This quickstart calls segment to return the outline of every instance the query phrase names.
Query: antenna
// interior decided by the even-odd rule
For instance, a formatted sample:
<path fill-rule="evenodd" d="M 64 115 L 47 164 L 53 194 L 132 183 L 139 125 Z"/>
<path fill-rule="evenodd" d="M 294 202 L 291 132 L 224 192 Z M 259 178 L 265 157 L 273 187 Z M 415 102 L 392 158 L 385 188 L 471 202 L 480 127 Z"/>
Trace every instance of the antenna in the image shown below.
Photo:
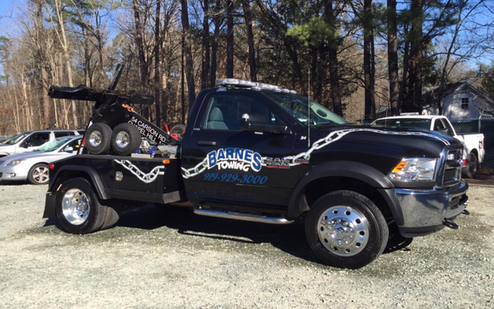
<path fill-rule="evenodd" d="M 311 130 L 311 112 L 310 105 L 311 101 L 310 96 L 311 92 L 310 81 L 310 68 L 308 68 L 308 100 L 307 109 L 308 113 L 307 118 L 307 124 L 308 129 L 307 136 L 308 147 L 310 148 L 311 144 L 311 140 L 310 136 Z"/>

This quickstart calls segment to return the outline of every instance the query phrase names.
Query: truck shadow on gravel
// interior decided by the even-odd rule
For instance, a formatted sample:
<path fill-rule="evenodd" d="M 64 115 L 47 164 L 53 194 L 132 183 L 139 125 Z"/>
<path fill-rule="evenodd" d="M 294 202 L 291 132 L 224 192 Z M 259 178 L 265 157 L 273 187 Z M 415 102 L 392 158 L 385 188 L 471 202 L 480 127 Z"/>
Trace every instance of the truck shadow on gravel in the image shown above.
<path fill-rule="evenodd" d="M 304 231 L 302 224 L 297 223 L 288 225 L 273 225 L 232 220 L 206 217 L 193 214 L 190 209 L 178 207 L 161 207 L 148 206 L 122 213 L 117 225 L 121 227 L 133 228 L 150 230 L 158 228 L 165 227 L 175 230 L 180 234 L 187 236 L 223 240 L 240 243 L 258 244 L 269 243 L 279 249 L 296 257 L 313 262 L 318 262 L 315 256 L 306 241 Z"/>
<path fill-rule="evenodd" d="M 215 218 L 194 215 L 190 209 L 178 207 L 155 207 L 151 205 L 142 207 L 121 213 L 117 226 L 131 229 L 152 230 L 165 227 L 174 230 L 181 235 L 222 240 L 240 243 L 259 244 L 268 243 L 282 251 L 300 259 L 320 264 L 320 262 L 313 253 L 306 240 L 303 224 L 299 222 L 288 225 L 273 225 Z M 410 244 L 412 240 L 402 238 L 397 232 L 392 230 L 388 245 L 384 253 L 388 253 L 403 249 Z M 44 227 L 56 224 L 56 220 L 48 220 Z"/>

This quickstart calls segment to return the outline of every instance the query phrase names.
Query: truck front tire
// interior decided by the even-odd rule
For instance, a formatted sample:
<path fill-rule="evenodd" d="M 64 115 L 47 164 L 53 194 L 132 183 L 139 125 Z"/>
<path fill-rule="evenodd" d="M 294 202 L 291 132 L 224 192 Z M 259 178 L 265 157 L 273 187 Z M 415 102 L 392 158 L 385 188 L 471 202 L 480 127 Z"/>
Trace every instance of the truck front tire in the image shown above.
<path fill-rule="evenodd" d="M 97 195 L 88 181 L 83 178 L 73 178 L 64 182 L 57 193 L 56 200 L 56 216 L 63 230 L 69 233 L 76 234 L 84 234 L 94 232 L 100 230 L 103 226 L 108 215 L 108 211 L 107 206 L 101 204 L 98 199 Z"/>
<path fill-rule="evenodd" d="M 463 170 L 463 176 L 467 178 L 475 178 L 476 175 L 478 170 L 478 159 L 475 153 L 471 152 L 470 152 L 468 156 L 467 164 Z"/>
<path fill-rule="evenodd" d="M 389 237 L 389 229 L 382 213 L 373 202 L 366 197 L 356 192 L 342 190 L 327 194 L 318 199 L 310 208 L 305 225 L 306 236 L 309 244 L 314 252 L 325 264 L 341 268 L 349 268 L 353 269 L 360 268 L 372 262 L 384 251 Z"/>

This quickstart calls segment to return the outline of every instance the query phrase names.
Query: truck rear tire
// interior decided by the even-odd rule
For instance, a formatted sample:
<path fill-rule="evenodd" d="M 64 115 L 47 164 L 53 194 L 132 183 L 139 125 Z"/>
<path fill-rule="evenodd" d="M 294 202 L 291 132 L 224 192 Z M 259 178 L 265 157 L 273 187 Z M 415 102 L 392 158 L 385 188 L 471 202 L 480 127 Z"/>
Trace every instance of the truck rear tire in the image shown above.
<path fill-rule="evenodd" d="M 101 230 L 107 229 L 111 228 L 115 226 L 119 219 L 119 214 L 113 207 L 109 206 L 107 206 L 107 211 L 105 219 L 103 224 L 101 228 Z"/>
<path fill-rule="evenodd" d="M 476 175 L 478 170 L 478 159 L 475 153 L 471 152 L 470 152 L 468 156 L 467 164 L 463 170 L 463 176 L 467 178 L 475 178 Z"/>
<path fill-rule="evenodd" d="M 122 156 L 126 156 L 138 149 L 141 144 L 141 136 L 139 131 L 134 125 L 127 123 L 121 123 L 114 128 L 113 133 L 111 138 L 111 142 L 112 150 L 117 154 Z"/>
<path fill-rule="evenodd" d="M 108 152 L 110 148 L 110 143 L 112 135 L 112 131 L 110 127 L 106 124 L 102 123 L 93 123 L 87 130 L 85 136 L 86 141 L 85 142 L 85 146 L 91 154 L 100 154 Z"/>
<path fill-rule="evenodd" d="M 366 197 L 356 192 L 342 190 L 327 194 L 318 199 L 310 208 L 305 225 L 306 236 L 309 244 L 314 252 L 325 264 L 336 267 L 353 269 L 360 268 L 370 263 L 380 256 L 386 247 L 389 235 L 389 229 L 382 213 L 373 202 Z"/>
<path fill-rule="evenodd" d="M 64 182 L 57 193 L 56 200 L 56 216 L 63 230 L 69 233 L 76 234 L 84 234 L 94 232 L 101 229 L 107 217 L 107 206 L 100 203 L 97 195 L 90 183 L 85 178 L 73 178 Z"/>

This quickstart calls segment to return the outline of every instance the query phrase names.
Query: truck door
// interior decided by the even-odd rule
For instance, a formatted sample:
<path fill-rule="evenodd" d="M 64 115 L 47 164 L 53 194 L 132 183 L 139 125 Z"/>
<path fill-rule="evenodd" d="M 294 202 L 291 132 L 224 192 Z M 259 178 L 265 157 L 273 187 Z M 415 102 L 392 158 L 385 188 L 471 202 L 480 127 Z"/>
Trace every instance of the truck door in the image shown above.
<path fill-rule="evenodd" d="M 287 204 L 294 184 L 293 170 L 282 158 L 293 154 L 293 147 L 296 135 L 295 131 L 291 131 L 288 118 L 280 111 L 281 107 L 267 99 L 261 94 L 253 91 L 237 90 L 228 90 L 222 92 L 218 91 L 209 93 L 205 96 L 189 137 L 184 142 L 182 161 L 182 173 L 187 191 L 190 196 L 199 201 L 211 201 L 239 203 L 271 205 L 276 208 Z M 288 129 L 283 133 L 259 132 L 239 129 L 242 117 L 248 117 L 262 123 L 286 125 Z"/>

